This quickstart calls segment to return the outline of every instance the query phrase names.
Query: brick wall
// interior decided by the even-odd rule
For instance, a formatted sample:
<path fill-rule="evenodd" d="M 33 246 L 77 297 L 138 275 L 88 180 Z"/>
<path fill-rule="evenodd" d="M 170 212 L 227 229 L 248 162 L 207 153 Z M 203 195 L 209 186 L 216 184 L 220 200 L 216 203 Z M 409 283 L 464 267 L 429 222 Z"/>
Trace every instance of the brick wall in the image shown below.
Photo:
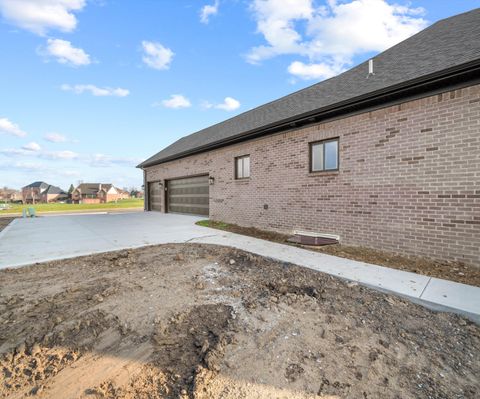
<path fill-rule="evenodd" d="M 126 194 L 119 193 L 117 194 L 113 194 L 107 193 L 106 198 L 106 202 L 112 202 L 125 199 L 127 199 L 130 197 Z"/>
<path fill-rule="evenodd" d="M 210 219 L 290 233 L 295 229 L 339 234 L 344 244 L 366 246 L 401 253 L 447 260 L 459 260 L 480 266 L 480 84 L 372 111 L 238 144 L 147 168 L 147 182 L 204 173 L 215 177 L 215 184 L 210 187 Z M 338 172 L 323 172 L 309 173 L 309 142 L 339 136 L 340 150 L 340 168 Z M 239 181 L 234 180 L 234 157 L 245 154 L 251 155 L 251 179 Z"/>
<path fill-rule="evenodd" d="M 52 202 L 56 200 L 59 196 L 59 194 L 47 194 L 42 196 L 43 200 L 48 203 L 48 202 Z"/>
<path fill-rule="evenodd" d="M 97 204 L 102 202 L 101 199 L 97 198 L 82 198 L 80 201 L 80 203 L 87 204 Z"/>

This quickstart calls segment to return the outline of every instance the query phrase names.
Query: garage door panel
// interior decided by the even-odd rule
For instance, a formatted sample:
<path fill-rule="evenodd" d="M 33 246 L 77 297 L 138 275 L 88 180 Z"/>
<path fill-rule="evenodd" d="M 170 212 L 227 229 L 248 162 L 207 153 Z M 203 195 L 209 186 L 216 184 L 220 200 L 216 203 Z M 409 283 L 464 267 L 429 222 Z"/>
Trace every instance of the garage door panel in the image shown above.
<path fill-rule="evenodd" d="M 159 182 L 152 182 L 150 183 L 149 184 L 149 209 L 153 211 L 161 211 L 162 209 L 162 194 L 163 188 L 164 187 L 160 186 Z"/>
<path fill-rule="evenodd" d="M 208 196 L 207 198 L 202 198 L 194 197 L 188 198 L 181 196 L 177 196 L 179 197 L 170 197 L 170 205 L 175 205 L 173 204 L 180 205 L 201 205 L 208 208 L 209 202 Z"/>
<path fill-rule="evenodd" d="M 178 179 L 168 181 L 168 212 L 183 213 L 209 216 L 209 190 L 208 175 L 195 177 Z"/>
<path fill-rule="evenodd" d="M 187 207 L 183 205 L 179 206 L 171 205 L 173 206 L 169 207 L 169 212 L 174 213 L 190 214 L 195 215 L 207 216 L 209 215 L 209 211 L 208 207 L 203 208 L 196 206 L 189 206 Z"/>

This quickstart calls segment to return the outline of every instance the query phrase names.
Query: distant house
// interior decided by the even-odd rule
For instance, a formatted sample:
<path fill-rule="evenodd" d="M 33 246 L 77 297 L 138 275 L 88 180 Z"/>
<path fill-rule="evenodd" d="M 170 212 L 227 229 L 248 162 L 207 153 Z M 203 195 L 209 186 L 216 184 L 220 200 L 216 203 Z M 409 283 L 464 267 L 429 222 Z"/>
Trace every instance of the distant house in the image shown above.
<path fill-rule="evenodd" d="M 25 203 L 47 203 L 61 201 L 68 199 L 68 194 L 60 188 L 56 186 L 54 186 L 42 181 L 37 181 L 26 186 L 22 188 L 22 201 Z"/>
<path fill-rule="evenodd" d="M 115 188 L 118 190 L 119 194 L 121 194 L 123 197 L 123 199 L 128 198 L 132 197 L 131 196 L 131 195 L 130 191 L 123 189 Z"/>
<path fill-rule="evenodd" d="M 128 198 L 130 197 L 129 193 L 110 184 L 94 183 L 82 183 L 74 189 L 71 195 L 71 199 L 73 203 L 106 203 Z"/>
<path fill-rule="evenodd" d="M 14 202 L 21 201 L 22 199 L 22 195 L 20 191 L 19 190 L 11 189 L 5 187 L 1 189 L 0 190 L 0 201 L 10 202 Z"/>

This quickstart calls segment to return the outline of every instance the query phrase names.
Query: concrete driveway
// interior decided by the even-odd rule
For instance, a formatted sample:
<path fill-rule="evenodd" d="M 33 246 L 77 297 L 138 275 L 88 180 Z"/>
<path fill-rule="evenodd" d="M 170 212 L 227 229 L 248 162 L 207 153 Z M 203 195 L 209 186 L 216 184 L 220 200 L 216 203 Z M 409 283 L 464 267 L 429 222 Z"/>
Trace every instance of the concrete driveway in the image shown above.
<path fill-rule="evenodd" d="M 132 213 L 48 216 L 28 219 L 17 219 L 0 234 L 0 268 L 19 266 L 49 260 L 67 258 L 96 253 L 163 243 L 180 243 L 206 234 L 204 229 L 193 224 L 202 218 L 181 215 L 139 212 Z"/>
<path fill-rule="evenodd" d="M 405 297 L 430 308 L 448 310 L 464 314 L 480 323 L 480 288 L 398 270 L 337 257 L 294 247 L 198 226 L 194 223 L 202 218 L 191 216 L 150 212 L 134 212 L 136 213 L 76 215 L 41 217 L 33 219 L 16 219 L 0 233 L 0 269 L 25 265 L 33 263 L 155 244 L 195 242 L 230 246 L 274 259 L 299 265 L 357 282 L 370 287 Z"/>

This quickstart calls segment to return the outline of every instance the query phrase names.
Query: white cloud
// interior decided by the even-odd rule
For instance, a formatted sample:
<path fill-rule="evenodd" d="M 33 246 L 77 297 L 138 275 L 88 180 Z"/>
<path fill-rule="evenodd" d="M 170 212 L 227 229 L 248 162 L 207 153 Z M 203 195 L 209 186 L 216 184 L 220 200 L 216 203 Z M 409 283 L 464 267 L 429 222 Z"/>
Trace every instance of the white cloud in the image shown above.
<path fill-rule="evenodd" d="M 314 17 L 309 26 L 309 33 L 317 39 L 309 45 L 313 53 L 332 55 L 338 57 L 349 59 L 355 54 L 373 51 L 382 51 L 411 36 L 425 27 L 426 21 L 418 16 L 421 9 L 392 5 L 384 0 L 357 0 L 345 3 L 341 3 L 331 0 L 329 13 L 325 16 L 319 15 Z"/>
<path fill-rule="evenodd" d="M 62 143 L 67 141 L 67 139 L 64 135 L 57 133 L 51 132 L 53 133 L 48 133 L 44 135 L 44 139 L 47 141 L 54 143 Z"/>
<path fill-rule="evenodd" d="M 0 11 L 5 19 L 15 25 L 39 35 L 45 35 L 49 29 L 57 29 L 66 32 L 71 32 L 76 28 L 77 20 L 74 13 L 82 10 L 86 4 L 86 0 L 0 0 Z"/>
<path fill-rule="evenodd" d="M 187 108 L 191 106 L 191 103 L 189 99 L 180 94 L 175 94 L 171 95 L 170 99 L 162 100 L 161 103 L 162 106 L 173 109 Z M 157 106 L 161 104 L 155 103 L 152 105 Z"/>
<path fill-rule="evenodd" d="M 12 157 L 35 157 L 52 160 L 70 160 L 79 158 L 78 154 L 74 152 L 69 150 L 57 151 L 46 151 L 41 149 L 37 143 L 30 143 L 19 149 L 12 148 L 0 150 L 1 154 Z"/>
<path fill-rule="evenodd" d="M 215 108 L 220 109 L 227 111 L 232 111 L 238 109 L 240 106 L 240 102 L 237 100 L 231 97 L 226 97 L 223 103 L 219 104 L 216 105 Z"/>
<path fill-rule="evenodd" d="M 407 38 L 425 27 L 427 23 L 421 16 L 423 9 L 391 4 L 386 0 L 361 0 L 343 1 L 329 0 L 325 6 L 315 6 L 314 0 L 253 0 L 251 9 L 257 22 L 257 29 L 264 37 L 266 44 L 252 49 L 247 56 L 247 62 L 256 63 L 275 56 L 287 54 L 300 56 L 308 58 L 308 63 L 297 61 L 290 65 L 289 72 L 304 79 L 318 79 L 329 77 L 342 71 L 352 64 L 353 56 L 364 53 L 382 51 Z"/>
<path fill-rule="evenodd" d="M 295 22 L 301 20 L 310 20 L 314 11 L 312 0 L 253 0 L 251 8 L 257 21 L 257 32 L 263 35 L 268 44 L 253 48 L 247 56 L 247 60 L 252 63 L 258 63 L 263 60 L 282 54 L 288 54 L 303 53 L 302 35 L 295 28 Z"/>
<path fill-rule="evenodd" d="M 233 111 L 239 108 L 241 105 L 239 101 L 231 97 L 226 97 L 223 102 L 224 103 L 215 104 L 209 103 L 211 102 L 206 101 L 202 103 L 202 107 L 206 109 L 214 108 L 223 110 L 228 111 Z"/>
<path fill-rule="evenodd" d="M 125 97 L 130 94 L 129 90 L 121 88 L 113 88 L 105 87 L 101 88 L 91 84 L 79 85 L 73 85 L 73 86 L 66 84 L 61 85 L 61 90 L 74 92 L 76 94 L 81 94 L 85 92 L 90 92 L 94 96 L 108 96 Z"/>
<path fill-rule="evenodd" d="M 68 65 L 73 66 L 83 66 L 91 64 L 90 56 L 81 48 L 76 48 L 72 46 L 71 42 L 65 40 L 57 39 L 48 39 L 46 48 L 44 51 L 44 55 L 56 58 L 57 62 Z"/>
<path fill-rule="evenodd" d="M 322 80 L 327 79 L 336 75 L 342 72 L 342 68 L 340 66 L 330 65 L 326 63 L 314 63 L 306 64 L 299 61 L 295 61 L 290 64 L 288 68 L 288 72 L 293 75 L 302 79 L 308 80 L 313 79 Z"/>
<path fill-rule="evenodd" d="M 65 150 L 61 151 L 45 152 L 42 156 L 49 159 L 53 159 L 70 160 L 78 158 L 78 154 L 72 151 L 68 150 Z"/>
<path fill-rule="evenodd" d="M 8 171 L 8 177 L 13 177 L 11 185 L 18 188 L 18 172 L 29 172 L 24 175 L 20 174 L 27 182 L 31 182 L 32 176 L 32 172 L 36 177 L 41 173 L 40 177 L 38 179 L 49 181 L 55 181 L 54 184 L 58 184 L 58 176 L 71 178 L 74 177 L 80 177 L 84 175 L 76 170 L 59 168 L 54 165 L 51 166 L 44 163 L 19 161 L 15 162 L 0 162 L 0 170 Z M 67 188 L 68 187 L 66 182 L 64 182 Z"/>
<path fill-rule="evenodd" d="M 41 146 L 37 143 L 35 142 L 31 142 L 27 144 L 26 143 L 23 147 L 22 145 L 22 149 L 29 151 L 37 152 L 41 150 Z"/>
<path fill-rule="evenodd" d="M 112 167 L 126 167 L 130 168 L 135 166 L 140 163 L 143 159 L 131 157 L 118 157 L 100 153 L 94 154 L 79 154 L 70 150 L 56 151 L 50 151 L 41 149 L 37 143 L 30 143 L 20 148 L 16 148 L 0 149 L 0 154 L 14 159 L 18 159 L 17 163 L 23 162 L 27 164 L 33 164 L 28 161 L 24 161 L 24 159 L 41 159 L 53 162 L 51 165 L 58 165 L 55 163 L 64 161 L 73 165 L 83 165 L 97 168 Z M 12 162 L 7 163 L 10 167 Z"/>
<path fill-rule="evenodd" d="M 126 157 L 115 157 L 99 153 L 93 155 L 86 158 L 87 162 L 93 167 L 101 167 L 120 166 L 124 166 L 131 167 L 135 166 L 141 162 L 141 159 Z"/>
<path fill-rule="evenodd" d="M 27 135 L 26 131 L 21 130 L 20 127 L 16 124 L 12 122 L 7 118 L 0 118 L 0 133 L 5 134 L 11 135 L 19 137 L 23 137 Z"/>
<path fill-rule="evenodd" d="M 29 183 L 33 180 L 43 180 L 67 189 L 74 179 L 82 179 L 86 181 L 110 181 L 125 182 L 124 186 L 141 186 L 141 174 L 133 167 L 142 161 L 141 159 L 117 157 L 108 155 L 76 154 L 70 151 L 50 152 L 42 150 L 38 153 L 17 148 L 12 150 L 0 150 L 0 173 L 6 186 L 18 187 Z"/>
<path fill-rule="evenodd" d="M 1 149 L 0 152 L 0 153 L 4 155 L 13 157 L 16 156 L 27 156 L 33 154 L 32 152 L 24 149 L 16 149 L 9 148 L 5 149 Z"/>
<path fill-rule="evenodd" d="M 174 56 L 174 52 L 170 49 L 165 47 L 161 44 L 157 42 L 143 41 L 142 42 L 143 55 L 142 59 L 145 64 L 152 68 L 160 70 L 164 70 L 169 69 L 171 63 Z"/>
<path fill-rule="evenodd" d="M 219 0 L 215 0 L 214 4 L 212 5 L 207 5 L 203 6 L 200 12 L 200 21 L 205 24 L 208 24 L 209 22 L 210 17 L 217 14 L 218 13 L 219 5 Z"/>
<path fill-rule="evenodd" d="M 65 170 L 61 169 L 63 170 L 57 170 L 56 172 L 63 176 L 68 177 L 79 177 L 83 175 L 78 171 L 74 170 Z"/>
<path fill-rule="evenodd" d="M 0 162 L 0 169 L 8 170 L 13 171 L 20 170 L 36 172 L 43 171 L 47 169 L 47 167 L 43 164 L 39 163 L 25 162 L 16 162 L 12 164 L 11 162 Z"/>

